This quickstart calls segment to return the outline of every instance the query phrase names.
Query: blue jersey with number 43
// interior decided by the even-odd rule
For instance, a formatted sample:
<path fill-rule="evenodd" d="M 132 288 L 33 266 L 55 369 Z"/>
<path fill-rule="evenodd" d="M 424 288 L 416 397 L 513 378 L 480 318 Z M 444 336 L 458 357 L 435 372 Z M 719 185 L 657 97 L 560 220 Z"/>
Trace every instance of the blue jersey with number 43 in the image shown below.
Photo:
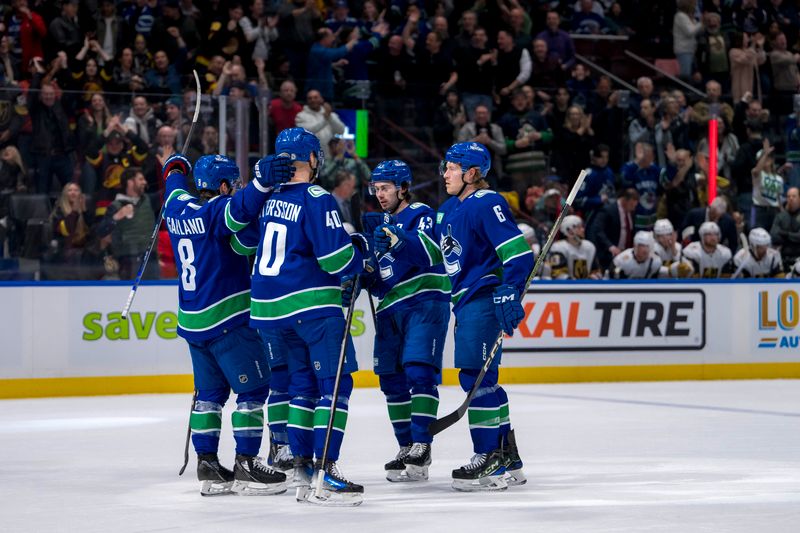
<path fill-rule="evenodd" d="M 527 289 L 526 281 L 533 268 L 533 254 L 515 222 L 505 199 L 494 191 L 484 189 L 473 192 L 462 201 L 453 196 L 439 208 L 434 223 L 433 239 L 425 232 L 416 231 L 408 236 L 408 259 L 428 265 L 443 263 L 452 285 L 453 312 L 457 312 L 480 288 L 497 286 L 502 283 L 513 285 L 522 296 Z"/>
<path fill-rule="evenodd" d="M 405 259 L 404 254 L 400 253 L 397 257 L 387 252 L 378 261 L 378 278 L 369 291 L 380 300 L 376 312 L 390 314 L 409 308 L 422 299 L 449 302 L 451 286 L 443 265 L 425 266 L 414 264 Z M 394 216 L 395 224 L 407 230 L 416 230 L 432 236 L 435 213 L 430 207 L 422 203 L 413 203 Z"/>
<path fill-rule="evenodd" d="M 251 326 L 259 328 L 281 326 L 301 320 L 342 315 L 340 277 L 361 272 L 363 261 L 361 254 L 352 244 L 349 236 L 342 225 L 336 202 L 330 194 L 319 186 L 298 182 L 282 184 L 262 207 L 259 216 L 260 239 L 252 276 Z"/>
<path fill-rule="evenodd" d="M 248 222 L 255 219 L 268 194 L 260 191 L 252 184 L 232 196 L 218 196 L 205 203 L 184 190 L 186 177 L 179 173 L 171 173 L 166 183 L 164 216 L 179 274 L 178 334 L 189 340 L 208 340 L 221 334 L 223 330 L 246 324 L 250 307 L 249 264 L 247 256 L 255 253 L 255 248 L 246 246 L 241 232 L 247 232 Z"/>

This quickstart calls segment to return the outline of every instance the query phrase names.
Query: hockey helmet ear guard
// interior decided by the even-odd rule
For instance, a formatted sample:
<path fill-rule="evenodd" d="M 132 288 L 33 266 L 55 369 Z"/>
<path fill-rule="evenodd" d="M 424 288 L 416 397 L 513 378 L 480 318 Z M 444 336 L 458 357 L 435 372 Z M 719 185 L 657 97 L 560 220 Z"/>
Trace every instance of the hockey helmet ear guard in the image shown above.
<path fill-rule="evenodd" d="M 474 167 L 478 168 L 482 178 L 486 177 L 491 167 L 491 157 L 488 150 L 483 144 L 475 142 L 463 142 L 452 145 L 447 151 L 444 159 L 440 164 L 440 174 L 443 175 L 448 162 L 461 165 L 462 173 L 466 173 L 469 169 Z"/>
<path fill-rule="evenodd" d="M 371 175 L 369 189 L 370 194 L 374 196 L 376 192 L 374 184 L 377 182 L 393 182 L 397 188 L 401 188 L 405 185 L 410 186 L 412 182 L 412 174 L 409 166 L 403 160 L 388 160 L 381 162 L 376 166 Z"/>
<path fill-rule="evenodd" d="M 224 181 L 233 186 L 240 178 L 239 168 L 233 160 L 223 155 L 206 155 L 199 158 L 194 167 L 194 178 L 195 184 L 198 190 L 207 190 L 218 191 Z"/>
<path fill-rule="evenodd" d="M 312 181 L 316 179 L 324 163 L 324 154 L 319 140 L 313 133 L 303 128 L 295 127 L 285 129 L 279 133 L 276 139 L 275 146 L 275 153 L 280 154 L 285 154 L 290 157 L 294 161 L 310 162 L 312 153 L 316 155 L 317 165 L 313 169 Z"/>

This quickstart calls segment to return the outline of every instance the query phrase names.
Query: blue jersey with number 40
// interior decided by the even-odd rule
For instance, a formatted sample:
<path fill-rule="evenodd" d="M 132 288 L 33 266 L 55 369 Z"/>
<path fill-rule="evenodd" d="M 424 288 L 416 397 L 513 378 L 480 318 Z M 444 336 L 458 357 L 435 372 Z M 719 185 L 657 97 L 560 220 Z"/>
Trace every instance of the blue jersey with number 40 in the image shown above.
<path fill-rule="evenodd" d="M 249 221 L 255 219 L 268 194 L 259 190 L 252 184 L 232 196 L 218 196 L 204 202 L 185 191 L 185 176 L 179 173 L 171 173 L 166 182 L 164 221 L 168 231 L 179 274 L 178 334 L 189 340 L 208 340 L 220 335 L 223 331 L 246 323 L 250 304 L 249 262 L 247 256 L 255 252 L 255 248 L 246 246 L 240 232 L 247 231 Z"/>
<path fill-rule="evenodd" d="M 284 325 L 306 319 L 335 316 L 342 316 L 340 277 L 361 272 L 363 259 L 343 227 L 335 200 L 328 192 L 318 186 L 302 182 L 283 184 L 273 192 L 269 199 L 262 207 L 258 218 L 260 237 L 252 278 L 251 326 L 260 328 Z"/>

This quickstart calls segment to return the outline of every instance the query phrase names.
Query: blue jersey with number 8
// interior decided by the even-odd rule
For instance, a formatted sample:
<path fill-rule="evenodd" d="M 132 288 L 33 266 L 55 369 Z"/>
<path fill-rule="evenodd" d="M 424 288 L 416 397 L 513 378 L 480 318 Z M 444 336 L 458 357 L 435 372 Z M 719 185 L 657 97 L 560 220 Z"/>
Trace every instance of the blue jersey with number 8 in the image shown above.
<path fill-rule="evenodd" d="M 247 256 L 255 253 L 255 247 L 247 246 L 241 232 L 246 232 L 250 221 L 255 219 L 268 194 L 258 190 L 253 183 L 233 196 L 218 196 L 204 202 L 184 190 L 186 177 L 179 173 L 171 173 L 166 182 L 164 221 L 169 234 L 179 276 L 178 334 L 188 340 L 208 340 L 220 335 L 224 330 L 246 324 L 250 307 L 249 264 Z"/>
<path fill-rule="evenodd" d="M 362 272 L 363 257 L 352 244 L 349 236 L 343 227 L 336 203 L 332 196 L 319 186 L 298 182 L 282 184 L 263 205 L 258 219 L 260 236 L 252 277 L 251 326 L 259 328 L 285 325 L 303 320 L 342 315 L 340 279 L 344 276 Z"/>

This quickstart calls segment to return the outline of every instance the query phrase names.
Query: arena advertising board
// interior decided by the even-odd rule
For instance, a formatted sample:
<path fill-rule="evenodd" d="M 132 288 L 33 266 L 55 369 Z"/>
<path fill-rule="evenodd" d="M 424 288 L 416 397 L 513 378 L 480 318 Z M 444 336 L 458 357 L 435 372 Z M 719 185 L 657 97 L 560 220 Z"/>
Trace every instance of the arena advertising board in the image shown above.
<path fill-rule="evenodd" d="M 503 367 L 566 367 L 616 365 L 683 365 L 800 362 L 800 285 L 787 281 L 780 283 L 596 283 L 536 283 L 524 298 L 525 318 L 513 337 L 504 339 Z M 177 336 L 177 286 L 169 284 L 143 285 L 127 321 L 119 315 L 129 289 L 127 285 L 18 285 L 0 285 L 0 334 L 4 340 L 0 365 L 0 379 L 65 377 L 187 374 L 192 371 L 185 342 Z M 360 369 L 371 370 L 374 328 L 367 296 L 362 293 L 357 303 L 352 328 Z M 452 316 L 443 366 L 453 367 Z"/>

